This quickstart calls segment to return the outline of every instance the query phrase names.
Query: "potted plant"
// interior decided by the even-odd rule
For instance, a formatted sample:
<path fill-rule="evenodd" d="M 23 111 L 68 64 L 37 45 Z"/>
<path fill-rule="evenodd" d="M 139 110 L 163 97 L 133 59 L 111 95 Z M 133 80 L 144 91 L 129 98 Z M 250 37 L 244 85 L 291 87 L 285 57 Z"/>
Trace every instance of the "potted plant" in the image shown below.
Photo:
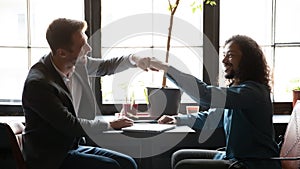
<path fill-rule="evenodd" d="M 166 78 L 164 74 L 162 82 L 162 87 L 160 88 L 147 88 L 149 105 L 149 112 L 153 114 L 161 113 L 164 114 L 170 114 L 174 113 L 174 111 L 178 112 L 182 93 L 179 89 L 172 88 L 168 88 L 166 84 Z M 169 60 L 169 54 L 171 45 L 170 43 L 171 41 L 173 24 L 174 16 L 178 7 L 180 3 L 180 0 L 176 0 L 174 4 L 172 4 L 170 0 L 168 0 L 169 3 L 170 19 L 168 31 L 167 46 L 165 61 L 167 64 Z M 200 3 L 196 3 L 196 1 L 194 1 L 191 5 L 193 13 L 194 12 L 198 9 L 202 10 L 202 1 L 203 1 L 203 4 L 214 6 L 217 3 L 213 0 L 204 0 L 200 0 Z"/>
<path fill-rule="evenodd" d="M 293 102 L 292 100 L 293 108 L 296 103 L 298 99 L 299 101 L 300 99 L 300 78 L 293 78 L 293 79 L 289 81 L 289 83 L 288 87 L 287 92 L 291 92 L 292 90 Z"/>
<path fill-rule="evenodd" d="M 296 103 L 298 99 L 299 101 L 300 99 L 300 87 L 299 87 L 295 89 L 293 89 L 293 108 Z"/>
<path fill-rule="evenodd" d="M 293 86 L 291 87 L 292 89 L 293 103 L 292 101 L 293 108 L 294 106 L 298 99 L 299 101 L 300 99 L 300 78 L 297 78 L 290 80 L 290 84 Z"/>

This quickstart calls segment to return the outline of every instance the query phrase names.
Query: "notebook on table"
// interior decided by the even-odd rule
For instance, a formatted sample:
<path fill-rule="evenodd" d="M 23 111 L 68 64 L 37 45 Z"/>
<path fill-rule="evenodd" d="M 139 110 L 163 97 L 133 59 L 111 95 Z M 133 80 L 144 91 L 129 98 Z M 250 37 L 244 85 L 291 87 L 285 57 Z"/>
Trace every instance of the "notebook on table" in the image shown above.
<path fill-rule="evenodd" d="M 134 121 L 134 123 L 157 123 L 157 121 L 159 117 L 160 116 L 152 116 L 150 113 L 146 112 L 140 112 L 142 113 L 137 113 L 137 114 L 133 116 L 128 116 L 127 114 L 127 118 L 128 117 Z"/>
<path fill-rule="evenodd" d="M 155 123 L 157 124 L 149 123 L 135 123 L 137 124 L 133 124 L 133 126 L 127 127 L 122 128 L 122 131 L 127 132 L 135 132 L 152 133 L 160 133 L 169 130 L 173 129 L 177 126 L 175 125 L 165 124 L 161 124 Z"/>

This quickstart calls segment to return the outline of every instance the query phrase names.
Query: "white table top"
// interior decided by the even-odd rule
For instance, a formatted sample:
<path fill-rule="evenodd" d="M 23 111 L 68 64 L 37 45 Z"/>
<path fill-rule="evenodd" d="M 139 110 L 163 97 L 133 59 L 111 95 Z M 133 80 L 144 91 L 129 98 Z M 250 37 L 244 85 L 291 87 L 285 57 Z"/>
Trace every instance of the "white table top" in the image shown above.
<path fill-rule="evenodd" d="M 276 124 L 284 124 L 287 123 L 285 124 L 289 123 L 290 117 L 292 115 L 273 115 L 273 123 Z"/>
<path fill-rule="evenodd" d="M 288 123 L 290 119 L 290 115 L 273 115 L 273 122 L 274 124 L 278 124 L 283 123 L 281 124 Z M 25 122 L 25 117 L 23 116 L 0 116 L 0 122 L 5 122 L 16 121 Z M 109 114 L 109 116 L 105 115 L 106 116 L 101 116 L 106 120 L 110 121 L 114 119 L 115 118 L 114 116 L 110 116 Z M 99 118 L 99 116 L 96 117 Z"/>

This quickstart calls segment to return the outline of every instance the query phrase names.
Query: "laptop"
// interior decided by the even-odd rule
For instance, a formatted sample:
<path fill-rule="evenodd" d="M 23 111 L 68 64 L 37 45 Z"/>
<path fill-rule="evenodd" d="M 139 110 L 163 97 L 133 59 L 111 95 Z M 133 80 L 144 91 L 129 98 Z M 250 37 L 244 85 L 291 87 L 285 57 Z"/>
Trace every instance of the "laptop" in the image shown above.
<path fill-rule="evenodd" d="M 126 127 L 122 128 L 122 131 L 127 132 L 134 132 L 151 133 L 160 133 L 169 130 L 173 129 L 177 126 L 175 125 L 165 124 L 161 124 L 155 123 L 157 124 L 149 123 L 136 123 L 129 127 Z"/>

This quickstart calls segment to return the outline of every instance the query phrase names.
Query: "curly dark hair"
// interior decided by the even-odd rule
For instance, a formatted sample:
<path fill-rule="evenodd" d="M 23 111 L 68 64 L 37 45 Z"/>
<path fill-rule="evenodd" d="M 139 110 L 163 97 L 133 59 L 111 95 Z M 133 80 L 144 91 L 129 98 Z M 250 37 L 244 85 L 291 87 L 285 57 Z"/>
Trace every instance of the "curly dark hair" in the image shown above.
<path fill-rule="evenodd" d="M 268 65 L 267 64 L 264 53 L 262 51 L 260 46 L 251 38 L 247 36 L 243 35 L 235 35 L 228 39 L 225 43 L 225 45 L 226 45 L 231 42 L 238 45 L 242 53 L 242 57 L 240 61 L 239 66 L 238 72 L 236 72 L 235 78 L 238 78 L 240 82 L 248 81 L 249 80 L 257 82 L 263 84 L 267 86 L 269 90 L 271 90 L 270 81 L 271 80 L 270 75 L 270 70 Z"/>

